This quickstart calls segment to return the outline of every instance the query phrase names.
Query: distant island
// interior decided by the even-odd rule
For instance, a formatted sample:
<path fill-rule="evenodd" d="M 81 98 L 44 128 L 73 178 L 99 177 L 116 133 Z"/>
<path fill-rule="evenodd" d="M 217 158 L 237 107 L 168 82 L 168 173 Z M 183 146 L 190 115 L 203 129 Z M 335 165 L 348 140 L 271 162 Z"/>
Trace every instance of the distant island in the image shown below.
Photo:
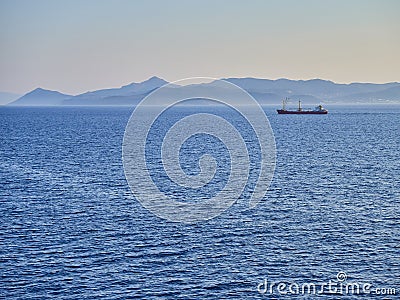
<path fill-rule="evenodd" d="M 279 104 L 283 98 L 287 97 L 296 102 L 299 98 L 305 104 L 331 103 L 341 104 L 370 103 L 396 103 L 400 104 L 400 83 L 396 82 L 380 84 L 370 83 L 360 83 L 340 84 L 325 80 L 318 79 L 306 80 L 298 80 L 280 79 L 274 80 L 254 78 L 226 78 L 223 79 L 239 86 L 251 94 L 261 105 L 274 104 Z M 38 88 L 9 103 L 8 106 L 63 106 L 74 105 L 72 106 L 109 105 L 113 106 L 120 105 L 136 105 L 146 96 L 154 90 L 168 83 L 168 82 L 158 77 L 154 76 L 145 81 L 138 83 L 133 83 L 119 88 L 103 89 L 84 93 L 77 95 L 67 95 L 56 91 L 52 91 Z"/>

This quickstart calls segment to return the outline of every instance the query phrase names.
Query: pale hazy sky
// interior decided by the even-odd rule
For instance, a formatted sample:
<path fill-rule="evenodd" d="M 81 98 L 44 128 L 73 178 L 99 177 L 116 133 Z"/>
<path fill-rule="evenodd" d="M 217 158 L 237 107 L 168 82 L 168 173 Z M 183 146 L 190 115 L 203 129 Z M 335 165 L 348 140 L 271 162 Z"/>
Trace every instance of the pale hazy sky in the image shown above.
<path fill-rule="evenodd" d="M 174 1 L 154 1 L 50 0 L 0 0 L 0 91 L 25 93 L 39 86 L 45 88 L 73 94 L 95 89 L 120 86 L 135 81 L 142 81 L 154 75 L 170 81 L 193 76 L 282 78 L 299 79 L 322 78 L 344 83 L 353 82 L 381 82 L 400 81 L 400 0 L 334 0 L 224 1 L 220 0 Z"/>

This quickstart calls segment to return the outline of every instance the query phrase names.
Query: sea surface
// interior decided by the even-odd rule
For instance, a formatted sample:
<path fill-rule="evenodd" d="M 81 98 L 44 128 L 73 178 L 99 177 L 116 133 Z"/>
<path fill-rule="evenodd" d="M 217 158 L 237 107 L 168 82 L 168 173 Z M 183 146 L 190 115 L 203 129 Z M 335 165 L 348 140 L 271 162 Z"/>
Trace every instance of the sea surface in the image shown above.
<path fill-rule="evenodd" d="M 399 299 L 400 288 L 400 105 L 357 106 L 328 106 L 330 112 L 327 116 L 277 115 L 273 106 L 264 108 L 274 132 L 277 152 L 274 178 L 264 200 L 255 209 L 244 209 L 252 183 L 235 205 L 214 219 L 193 224 L 184 224 L 161 219 L 142 207 L 131 192 L 124 174 L 121 151 L 125 127 L 133 109 L 124 107 L 70 107 L 58 108 L 0 107 L 0 299 L 7 299 L 252 299 Z M 201 199 L 212 194 L 226 182 L 229 163 L 224 146 L 208 137 L 196 136 L 182 151 L 186 172 L 199 170 L 195 157 L 207 150 L 216 157 L 221 169 L 209 190 L 191 191 L 190 199 Z M 284 295 L 277 290 L 277 284 L 294 284 L 339 282 L 336 275 L 343 271 L 348 278 L 341 283 L 371 284 L 370 294 L 361 296 L 353 293 L 312 295 L 308 294 Z M 159 126 L 166 129 L 171 121 L 200 111 L 217 113 L 238 126 L 242 121 L 235 112 L 218 108 L 181 107 L 170 113 Z M 160 181 L 163 192 L 173 194 L 163 173 L 153 172 L 153 181 Z M 396 295 L 378 295 L 376 288 L 395 289 Z M 156 166 L 159 155 L 148 155 L 149 165 Z M 276 284 L 271 293 L 263 288 L 266 282 Z M 154 130 L 154 139 L 164 130 Z M 177 191 L 178 198 L 187 194 L 183 191 Z M 160 148 L 147 147 L 149 153 Z M 250 152 L 257 160 L 257 153 Z"/>

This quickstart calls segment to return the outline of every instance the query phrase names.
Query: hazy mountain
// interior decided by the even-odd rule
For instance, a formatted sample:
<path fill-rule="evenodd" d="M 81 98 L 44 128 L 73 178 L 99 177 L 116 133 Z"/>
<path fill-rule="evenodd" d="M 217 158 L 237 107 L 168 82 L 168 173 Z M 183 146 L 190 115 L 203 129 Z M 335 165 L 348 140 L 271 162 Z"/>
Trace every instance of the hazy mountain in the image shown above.
<path fill-rule="evenodd" d="M 139 83 L 132 83 L 128 85 L 124 86 L 120 88 L 104 89 L 85 93 L 67 99 L 62 103 L 65 105 L 130 105 L 138 102 L 138 96 L 141 96 L 140 100 L 141 99 L 150 92 L 168 83 L 168 82 L 160 78 L 154 76 L 147 80 Z"/>
<path fill-rule="evenodd" d="M 369 92 L 357 93 L 341 97 L 340 97 L 336 100 L 340 101 L 355 101 L 359 103 L 378 102 L 396 102 L 400 100 L 400 85 L 381 90 Z"/>
<path fill-rule="evenodd" d="M 12 93 L 4 92 L 0 92 L 0 105 L 5 105 L 13 101 L 14 101 L 20 97 L 21 97 L 21 95 Z"/>
<path fill-rule="evenodd" d="M 72 97 L 67 99 L 62 102 L 62 105 L 78 106 L 83 105 L 109 105 L 107 106 L 120 105 L 131 106 L 136 105 L 147 95 L 152 91 L 147 92 L 149 93 L 127 96 L 111 96 L 92 98 L 88 98 Z"/>
<path fill-rule="evenodd" d="M 71 97 L 71 95 L 67 95 L 56 91 L 47 90 L 40 88 L 38 88 L 28 93 L 16 100 L 8 104 L 14 106 L 54 106 L 61 105 L 64 100 Z"/>
<path fill-rule="evenodd" d="M 318 79 L 306 80 L 297 80 L 281 79 L 275 80 L 252 78 L 227 78 L 226 80 L 241 87 L 247 91 L 261 104 L 279 104 L 283 98 L 288 97 L 290 98 L 289 104 L 297 105 L 297 100 L 302 100 L 304 105 L 315 105 L 321 103 L 385 103 L 389 102 L 400 103 L 400 83 L 396 82 L 383 84 L 363 83 L 340 84 L 325 80 Z M 44 90 L 39 88 L 27 94 L 10 104 L 11 105 L 135 105 L 141 101 L 144 97 L 156 89 L 168 83 L 167 81 L 157 77 L 153 77 L 145 81 L 138 83 L 132 83 L 119 88 L 105 89 L 85 93 L 75 96 L 66 95 L 55 91 Z M 207 84 L 202 84 L 200 88 L 215 88 L 212 83 Z M 171 94 L 179 90 L 174 90 L 174 86 L 171 84 Z M 194 85 L 188 88 L 196 89 L 199 85 Z M 224 89 L 220 89 L 217 93 L 224 93 Z M 157 99 L 157 103 L 162 103 L 163 99 Z"/>
<path fill-rule="evenodd" d="M 340 84 L 329 81 L 319 79 L 305 80 L 294 80 L 282 79 L 274 80 L 251 78 L 227 78 L 226 80 L 235 84 L 243 88 L 253 95 L 256 94 L 269 94 L 278 95 L 280 99 L 288 97 L 293 100 L 302 99 L 300 100 L 319 102 L 348 102 L 360 100 L 365 97 L 366 102 L 380 102 L 385 100 L 396 101 L 400 102 L 400 91 L 398 90 L 400 83 L 395 82 L 383 84 L 363 83 Z"/>

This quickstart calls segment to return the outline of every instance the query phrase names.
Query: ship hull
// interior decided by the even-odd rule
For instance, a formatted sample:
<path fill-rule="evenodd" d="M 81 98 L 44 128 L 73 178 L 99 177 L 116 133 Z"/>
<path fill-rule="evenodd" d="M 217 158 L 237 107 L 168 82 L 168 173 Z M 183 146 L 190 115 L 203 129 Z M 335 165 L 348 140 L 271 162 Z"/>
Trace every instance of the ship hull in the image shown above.
<path fill-rule="evenodd" d="M 281 110 L 277 110 L 278 114 L 319 114 L 326 114 L 329 112 L 325 110 L 326 111 L 291 111 L 285 110 L 279 109 Z"/>

